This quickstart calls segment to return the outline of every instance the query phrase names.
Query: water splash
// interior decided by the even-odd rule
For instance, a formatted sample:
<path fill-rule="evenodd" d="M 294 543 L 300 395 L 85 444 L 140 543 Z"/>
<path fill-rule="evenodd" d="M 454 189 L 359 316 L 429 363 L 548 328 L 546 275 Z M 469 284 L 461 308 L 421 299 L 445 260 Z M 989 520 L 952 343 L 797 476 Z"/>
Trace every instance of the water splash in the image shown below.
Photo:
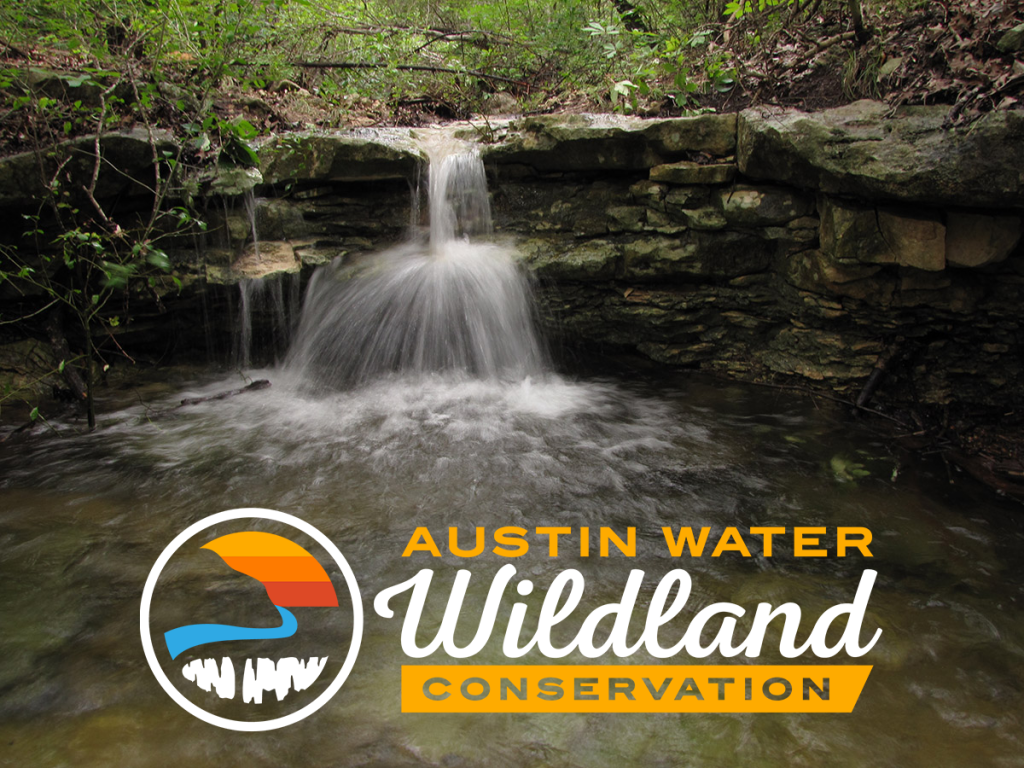
<path fill-rule="evenodd" d="M 315 387 L 326 389 L 356 386 L 386 375 L 455 372 L 486 379 L 519 379 L 545 370 L 545 357 L 535 327 L 531 286 L 511 249 L 473 239 L 492 233 L 491 216 L 483 164 L 475 147 L 437 143 L 427 149 L 431 159 L 429 183 L 430 242 L 413 241 L 381 253 L 360 264 L 336 264 L 318 271 L 307 289 L 302 317 L 287 363 Z"/>

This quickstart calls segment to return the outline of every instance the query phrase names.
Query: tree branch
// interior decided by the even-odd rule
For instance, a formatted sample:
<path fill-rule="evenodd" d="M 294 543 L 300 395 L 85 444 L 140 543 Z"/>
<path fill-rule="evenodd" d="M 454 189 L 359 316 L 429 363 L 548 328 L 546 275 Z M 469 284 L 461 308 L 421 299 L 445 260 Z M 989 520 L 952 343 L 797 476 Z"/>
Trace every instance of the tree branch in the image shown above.
<path fill-rule="evenodd" d="M 421 71 L 441 73 L 448 73 L 466 76 L 472 76 L 499 82 L 510 83 L 524 87 L 529 87 L 528 83 L 517 79 L 494 75 L 474 70 L 462 70 L 445 67 L 422 65 L 391 65 L 366 62 L 321 62 L 289 61 L 289 65 L 298 67 L 316 69 L 386 69 L 391 68 L 404 71 Z"/>

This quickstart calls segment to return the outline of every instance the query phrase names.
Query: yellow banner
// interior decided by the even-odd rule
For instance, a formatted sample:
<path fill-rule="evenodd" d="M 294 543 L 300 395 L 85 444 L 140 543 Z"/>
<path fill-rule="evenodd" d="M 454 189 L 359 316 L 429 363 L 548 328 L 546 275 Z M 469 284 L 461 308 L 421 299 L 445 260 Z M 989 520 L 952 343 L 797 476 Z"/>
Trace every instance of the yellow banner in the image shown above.
<path fill-rule="evenodd" d="M 596 712 L 728 712 L 783 713 L 792 712 L 851 713 L 873 667 L 861 665 L 734 665 L 708 666 L 627 665 L 407 665 L 402 667 L 402 711 L 411 713 Z"/>

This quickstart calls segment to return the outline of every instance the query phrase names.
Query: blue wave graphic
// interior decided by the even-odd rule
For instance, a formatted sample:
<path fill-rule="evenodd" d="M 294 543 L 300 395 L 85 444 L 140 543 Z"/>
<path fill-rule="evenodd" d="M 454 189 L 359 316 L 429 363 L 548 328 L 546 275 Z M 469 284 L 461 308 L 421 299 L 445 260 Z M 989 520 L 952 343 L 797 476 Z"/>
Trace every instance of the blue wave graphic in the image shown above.
<path fill-rule="evenodd" d="M 215 624 L 200 624 L 183 626 L 169 631 L 164 634 L 165 641 L 172 660 L 186 650 L 201 645 L 215 642 L 235 640 L 255 640 L 288 638 L 297 632 L 297 620 L 291 612 L 279 606 L 275 606 L 282 618 L 282 625 L 277 628 L 253 628 Z"/>

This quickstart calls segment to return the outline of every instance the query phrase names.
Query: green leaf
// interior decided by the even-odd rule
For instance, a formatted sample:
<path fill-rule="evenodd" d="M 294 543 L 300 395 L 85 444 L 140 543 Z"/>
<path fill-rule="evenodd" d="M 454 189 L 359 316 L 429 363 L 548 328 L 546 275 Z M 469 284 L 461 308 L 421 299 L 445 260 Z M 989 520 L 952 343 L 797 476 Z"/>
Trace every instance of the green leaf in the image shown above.
<path fill-rule="evenodd" d="M 58 367 L 58 371 L 59 373 L 63 373 L 65 369 L 65 367 L 66 361 L 62 359 Z"/>
<path fill-rule="evenodd" d="M 233 127 L 238 138 L 244 141 L 250 141 L 254 139 L 259 135 L 259 131 L 247 119 L 241 118 L 236 120 Z"/>
<path fill-rule="evenodd" d="M 223 148 L 223 153 L 233 162 L 237 165 L 244 167 L 259 167 L 259 158 L 255 151 L 244 141 L 236 137 L 231 137 L 225 141 Z"/>
<path fill-rule="evenodd" d="M 35 407 L 30 411 L 29 418 L 32 422 L 39 418 L 39 407 Z"/>
<path fill-rule="evenodd" d="M 164 251 L 157 249 L 151 249 L 146 256 L 146 262 L 155 267 L 164 271 L 170 271 L 171 265 L 169 258 Z"/>

